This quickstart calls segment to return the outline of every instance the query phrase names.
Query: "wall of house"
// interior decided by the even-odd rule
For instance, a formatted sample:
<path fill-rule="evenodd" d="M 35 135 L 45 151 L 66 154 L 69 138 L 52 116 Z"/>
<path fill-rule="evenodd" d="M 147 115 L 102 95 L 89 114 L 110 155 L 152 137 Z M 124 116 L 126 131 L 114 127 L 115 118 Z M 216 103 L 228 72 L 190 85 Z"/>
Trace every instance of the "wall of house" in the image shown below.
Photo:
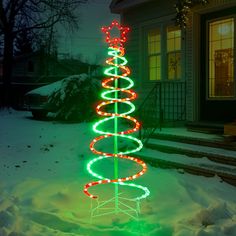
<path fill-rule="evenodd" d="M 168 1 L 154 1 L 128 10 L 121 14 L 121 20 L 123 24 L 128 26 L 132 29 L 129 34 L 129 39 L 126 45 L 126 52 L 132 72 L 132 75 L 136 82 L 137 88 L 138 90 L 142 85 L 142 91 L 140 95 L 143 96 L 153 87 L 153 82 L 147 83 L 143 83 L 146 79 L 142 78 L 147 74 L 144 67 L 142 66 L 143 62 L 146 58 L 144 58 L 144 49 L 142 44 L 143 42 L 143 38 L 142 36 L 145 25 L 152 24 L 156 19 L 170 15 L 173 15 L 174 9 L 173 7 L 175 2 L 174 0 Z"/>
<path fill-rule="evenodd" d="M 136 85 L 135 89 L 139 95 L 136 102 L 139 106 L 154 86 L 155 82 L 150 82 L 147 77 L 148 73 L 145 64 L 147 64 L 147 58 L 145 54 L 144 43 L 145 45 L 144 36 L 145 28 L 150 25 L 162 22 L 170 21 L 174 18 L 176 13 L 174 7 L 176 0 L 172 0 L 168 1 L 153 1 L 125 11 L 121 14 L 121 19 L 124 25 L 130 26 L 131 30 L 126 47 L 126 53 L 132 73 L 131 75 L 134 80 Z M 211 0 L 209 4 L 205 6 L 200 5 L 192 9 L 192 11 L 189 17 L 189 23 L 186 29 L 182 32 L 183 40 L 183 52 L 182 54 L 184 58 L 184 68 L 181 79 L 186 82 L 186 121 L 195 121 L 199 120 L 199 108 L 200 64 L 200 16 L 205 13 L 219 10 L 236 4 L 236 0 Z M 179 96 L 175 90 L 172 89 L 173 97 Z M 175 106 L 174 102 L 171 106 Z"/>
<path fill-rule="evenodd" d="M 38 80 L 39 76 L 41 75 L 43 70 L 42 71 L 40 57 L 36 55 L 31 55 L 33 56 L 23 56 L 15 59 L 14 63 L 13 64 L 12 77 L 13 82 L 18 82 L 18 83 L 22 82 L 27 83 L 32 83 Z"/>
<path fill-rule="evenodd" d="M 57 80 L 62 79 L 70 75 L 75 74 L 75 73 L 72 68 L 74 64 L 70 65 L 70 64 L 66 66 L 65 63 L 59 63 L 59 61 L 53 56 L 46 56 L 38 54 L 33 54 L 31 55 L 27 55 L 21 56 L 15 59 L 13 66 L 12 74 L 13 78 L 13 82 L 18 83 L 46 83 L 53 82 Z M 80 66 L 78 63 L 78 68 L 80 68 Z"/>
<path fill-rule="evenodd" d="M 147 56 L 145 52 L 145 38 L 144 34 L 146 29 L 151 25 L 159 24 L 162 22 L 172 22 L 174 23 L 173 19 L 175 15 L 174 3 L 175 5 L 176 1 L 174 0 L 168 1 L 153 1 L 137 7 L 126 11 L 122 13 L 121 18 L 124 25 L 130 26 L 131 30 L 129 35 L 129 39 L 126 46 L 126 52 L 129 63 L 132 73 L 131 75 L 135 82 L 136 86 L 134 89 L 138 92 L 138 98 L 136 101 L 138 107 L 150 92 L 156 83 L 148 80 L 147 61 Z M 171 117 L 177 119 L 177 113 L 173 114 L 170 114 L 170 110 L 173 110 L 175 106 L 179 105 L 175 97 L 182 97 L 182 94 L 179 93 L 179 88 L 167 85 L 165 88 L 165 92 L 163 88 L 161 93 L 168 93 L 166 100 L 162 100 L 163 107 L 168 105 L 168 109 L 166 109 L 164 115 L 167 119 L 171 119 Z M 159 106 L 156 110 L 160 111 Z M 152 109 L 151 105 L 147 105 Z M 151 110 L 146 112 L 152 112 Z"/>
<path fill-rule="evenodd" d="M 193 8 L 190 14 L 189 18 L 189 22 L 186 29 L 186 76 L 187 96 L 186 103 L 187 111 L 187 115 L 186 119 L 189 121 L 198 121 L 200 118 L 200 91 L 199 93 L 200 87 L 200 69 L 201 65 L 200 54 L 200 45 L 201 41 L 200 26 L 200 19 L 202 14 L 205 14 L 231 7 L 236 5 L 236 0 L 211 0 L 206 6 L 199 5 Z"/>

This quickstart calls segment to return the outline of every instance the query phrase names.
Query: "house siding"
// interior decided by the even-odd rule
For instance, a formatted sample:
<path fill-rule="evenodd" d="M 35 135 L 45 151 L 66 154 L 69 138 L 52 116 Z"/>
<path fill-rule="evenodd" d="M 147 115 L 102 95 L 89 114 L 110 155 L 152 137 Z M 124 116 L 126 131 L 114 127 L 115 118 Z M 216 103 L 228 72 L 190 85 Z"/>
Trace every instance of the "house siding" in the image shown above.
<path fill-rule="evenodd" d="M 206 6 L 199 5 L 193 8 L 189 16 L 189 21 L 186 30 L 186 89 L 186 117 L 187 121 L 198 121 L 200 118 L 200 91 L 199 93 L 200 87 L 200 40 L 201 42 L 200 35 L 200 18 L 202 14 L 205 14 L 231 7 L 236 5 L 236 0 L 211 0 L 209 4 L 205 5 Z"/>
<path fill-rule="evenodd" d="M 121 19 L 123 24 L 130 26 L 131 30 L 126 47 L 126 53 L 132 73 L 131 75 L 134 80 L 136 85 L 134 89 L 138 92 L 139 96 L 137 101 L 137 105 L 141 104 L 156 83 L 154 82 L 148 81 L 147 74 L 147 66 L 144 44 L 145 46 L 144 32 L 147 27 L 160 23 L 169 22 L 173 21 L 175 14 L 174 4 L 176 3 L 176 0 L 172 0 L 170 1 L 153 1 L 122 12 Z M 203 14 L 232 6 L 236 4 L 235 0 L 213 0 L 205 6 L 199 5 L 191 10 L 187 29 L 182 31 L 182 35 L 183 39 L 182 44 L 183 69 L 181 81 L 186 81 L 186 121 L 195 121 L 199 120 L 199 109 L 200 103 L 199 101 L 200 71 L 200 16 Z M 161 101 L 166 104 L 171 100 L 170 108 L 178 105 L 175 98 L 183 96 L 174 88 L 168 92 L 173 93 L 171 97 L 167 97 L 167 101 Z"/>
<path fill-rule="evenodd" d="M 31 57 L 27 58 L 24 58 L 15 62 L 14 63 L 12 73 L 13 78 L 18 76 L 23 77 L 31 77 L 38 78 L 42 72 L 42 70 L 40 64 L 41 64 L 39 58 L 35 57 Z M 33 65 L 33 71 L 29 71 L 28 67 L 28 63 L 31 62 Z"/>
<path fill-rule="evenodd" d="M 175 1 L 173 0 L 168 2 L 158 1 L 160 2 L 153 1 L 137 7 L 126 11 L 122 13 L 121 17 L 123 24 L 131 27 L 131 31 L 129 37 L 126 47 L 126 52 L 129 63 L 132 73 L 132 77 L 134 80 L 136 85 L 134 89 L 137 91 L 139 96 L 136 102 L 138 106 L 142 103 L 151 90 L 156 83 L 148 80 L 148 72 L 146 67 L 147 61 L 146 63 L 147 56 L 145 53 L 145 39 L 144 34 L 147 27 L 158 24 L 161 22 L 173 22 L 174 15 L 175 11 L 174 7 Z M 178 119 L 178 115 L 175 111 L 175 106 L 179 106 L 179 102 L 175 99 L 178 98 L 183 97 L 183 94 L 180 94 L 179 90 L 179 86 L 162 85 L 162 98 L 165 92 L 169 94 L 162 101 L 162 106 L 168 106 L 168 108 L 164 110 L 164 117 L 167 119 L 173 118 Z M 170 114 L 170 110 L 172 110 L 174 114 Z M 157 108 L 159 113 L 160 111 L 159 106 Z"/>
<path fill-rule="evenodd" d="M 159 3 L 154 2 L 146 3 L 144 7 L 140 6 L 132 9 L 123 13 L 122 13 L 121 17 L 123 24 L 131 27 L 131 31 L 129 37 L 126 47 L 126 53 L 129 60 L 129 65 L 132 70 L 132 75 L 136 82 L 136 89 L 140 90 L 142 88 L 140 92 L 141 98 L 147 94 L 153 86 L 153 82 L 145 83 L 143 81 L 147 81 L 145 69 L 143 65 L 145 61 L 145 58 L 143 44 L 143 30 L 144 26 L 149 24 L 153 24 L 153 20 L 157 19 L 164 16 L 173 14 L 173 7 L 174 1 L 169 1 L 168 3 L 158 2 Z M 159 8 L 160 9 L 165 9 L 160 12 Z"/>
<path fill-rule="evenodd" d="M 186 49 L 185 53 L 186 59 L 186 64 L 185 68 L 186 72 L 186 119 L 190 121 L 194 121 L 194 112 L 195 98 L 195 92 L 194 87 L 196 84 L 198 76 L 196 76 L 196 73 L 193 73 L 194 65 L 197 65 L 198 58 L 192 56 L 193 54 L 198 55 L 199 50 L 196 48 L 199 46 L 192 44 L 197 42 L 192 40 L 195 38 L 193 37 L 197 37 L 197 33 L 196 29 L 195 32 L 192 26 L 194 21 L 193 17 L 193 14 L 191 14 L 189 18 L 189 24 L 185 32 L 186 38 L 185 43 L 186 41 Z M 196 70 L 197 73 L 200 70 Z M 193 50 L 197 49 L 195 52 Z"/>

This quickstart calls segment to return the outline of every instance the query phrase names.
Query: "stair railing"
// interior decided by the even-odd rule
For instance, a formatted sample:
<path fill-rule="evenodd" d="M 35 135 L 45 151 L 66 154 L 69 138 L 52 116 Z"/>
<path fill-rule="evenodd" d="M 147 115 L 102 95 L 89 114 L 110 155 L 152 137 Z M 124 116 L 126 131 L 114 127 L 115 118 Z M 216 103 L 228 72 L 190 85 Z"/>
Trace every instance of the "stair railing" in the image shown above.
<path fill-rule="evenodd" d="M 163 123 L 169 121 L 173 122 L 180 121 L 186 121 L 186 83 L 182 81 L 175 82 L 169 81 L 161 81 L 163 82 L 157 81 L 137 110 L 137 115 L 142 124 L 139 133 L 139 137 L 143 142 L 144 144 L 148 142 L 148 140 L 158 127 L 161 130 L 163 126 Z"/>
<path fill-rule="evenodd" d="M 141 121 L 141 128 L 139 131 L 139 138 L 143 141 L 144 145 L 148 140 L 152 133 L 153 134 L 157 127 L 159 126 L 161 127 L 162 120 L 161 120 L 163 116 L 162 114 L 161 107 L 161 83 L 157 82 L 148 94 L 139 107 L 137 111 L 137 116 L 139 117 L 139 121 Z"/>

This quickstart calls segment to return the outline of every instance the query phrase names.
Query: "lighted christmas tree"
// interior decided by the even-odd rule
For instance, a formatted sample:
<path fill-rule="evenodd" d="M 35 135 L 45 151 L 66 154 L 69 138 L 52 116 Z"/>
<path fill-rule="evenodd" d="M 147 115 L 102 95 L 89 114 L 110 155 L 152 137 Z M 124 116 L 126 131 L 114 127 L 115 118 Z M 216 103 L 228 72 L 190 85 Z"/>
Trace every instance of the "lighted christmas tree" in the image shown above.
<path fill-rule="evenodd" d="M 93 130 L 101 136 L 94 138 L 90 144 L 90 148 L 93 153 L 99 156 L 90 161 L 87 165 L 87 169 L 90 174 L 99 180 L 91 182 L 84 186 L 84 193 L 92 199 L 98 199 L 98 196 L 90 193 L 89 188 L 96 185 L 109 183 L 114 184 L 115 190 L 113 198 L 105 201 L 99 202 L 97 206 L 91 211 L 95 214 L 96 210 L 109 203 L 114 201 L 114 206 L 109 212 L 103 213 L 97 213 L 97 215 L 102 215 L 112 213 L 117 213 L 121 212 L 131 216 L 133 215 L 128 212 L 133 210 L 136 215 L 138 210 L 131 207 L 124 202 L 124 198 L 120 197 L 119 188 L 120 185 L 132 187 L 143 190 L 143 194 L 137 197 L 127 200 L 138 202 L 138 200 L 145 198 L 149 195 L 149 191 L 146 187 L 130 182 L 142 175 L 148 170 L 146 164 L 141 160 L 135 157 L 130 156 L 129 154 L 139 151 L 142 147 L 142 142 L 130 134 L 139 130 L 140 124 L 137 120 L 129 115 L 135 110 L 135 106 L 130 102 L 138 97 L 135 92 L 130 89 L 135 85 L 132 79 L 128 77 L 130 73 L 130 69 L 126 65 L 128 62 L 124 56 L 125 54 L 124 44 L 127 40 L 126 36 L 129 31 L 129 27 L 122 27 L 115 19 L 110 26 L 102 28 L 102 32 L 104 32 L 106 36 L 106 41 L 108 44 L 108 53 L 109 57 L 106 61 L 108 67 L 104 73 L 107 77 L 102 81 L 102 85 L 105 90 L 101 96 L 103 100 L 96 108 L 97 114 L 104 117 L 93 125 Z M 107 178 L 100 174 L 95 173 L 92 169 L 92 167 L 95 163 L 106 158 L 113 158 L 114 172 L 114 178 Z M 134 174 L 124 177 L 119 177 L 119 159 L 129 160 L 141 166 L 141 170 Z M 99 150 L 95 147 L 100 141 L 106 139 L 113 139 L 113 152 L 106 152 Z M 136 146 L 124 151 L 120 150 L 118 139 L 122 139 L 136 144 Z M 118 127 L 120 123 L 119 121 L 124 120 L 124 119 L 130 123 L 134 124 L 133 127 L 127 130 L 120 131 Z M 111 122 L 111 120 L 113 125 L 112 130 L 103 130 L 104 123 Z M 120 33 L 120 37 L 111 37 L 111 30 L 118 29 Z M 125 112 L 121 112 L 119 108 L 122 104 L 129 108 Z M 119 87 L 120 85 L 127 84 L 123 87 Z M 127 162 L 127 166 L 131 163 Z"/>

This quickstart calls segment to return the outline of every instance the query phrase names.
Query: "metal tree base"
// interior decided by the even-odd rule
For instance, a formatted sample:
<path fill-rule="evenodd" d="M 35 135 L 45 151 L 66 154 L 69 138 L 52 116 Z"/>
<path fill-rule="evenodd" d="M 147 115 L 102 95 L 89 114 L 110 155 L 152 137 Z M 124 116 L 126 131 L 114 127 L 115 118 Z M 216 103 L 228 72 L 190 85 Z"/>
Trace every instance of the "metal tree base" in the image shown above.
<path fill-rule="evenodd" d="M 127 198 L 124 198 L 120 196 L 121 194 L 105 201 L 103 201 L 95 200 L 97 201 L 91 200 L 91 220 L 97 217 L 113 214 L 112 215 L 124 214 L 134 219 L 134 220 L 138 220 L 139 219 L 140 209 L 140 201 Z M 94 202 L 96 202 L 96 206 L 94 206 Z"/>

